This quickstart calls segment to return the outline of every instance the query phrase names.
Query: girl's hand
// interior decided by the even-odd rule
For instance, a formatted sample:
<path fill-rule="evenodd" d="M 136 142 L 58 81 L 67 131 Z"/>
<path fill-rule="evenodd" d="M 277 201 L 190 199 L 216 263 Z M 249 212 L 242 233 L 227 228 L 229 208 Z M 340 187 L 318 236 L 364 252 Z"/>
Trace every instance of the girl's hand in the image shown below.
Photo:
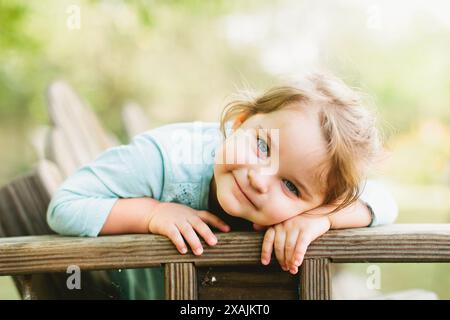
<path fill-rule="evenodd" d="M 324 211 L 324 207 L 320 207 L 303 214 L 296 216 L 276 225 L 269 227 L 265 234 L 262 247 L 261 260 L 262 264 L 266 265 L 270 263 L 273 248 L 275 248 L 275 254 L 280 265 L 284 271 L 289 271 L 293 274 L 298 273 L 298 267 L 302 264 L 305 254 L 310 243 L 330 229 L 331 225 L 329 217 L 316 214 Z M 260 226 L 254 225 L 255 229 L 261 229 Z"/>
<path fill-rule="evenodd" d="M 196 210 L 182 204 L 166 202 L 161 202 L 153 208 L 148 226 L 149 233 L 158 234 L 166 236 L 174 243 L 178 251 L 183 254 L 187 253 L 185 241 L 187 241 L 195 255 L 202 255 L 203 249 L 197 233 L 211 246 L 217 244 L 217 239 L 209 227 L 208 224 L 213 226 L 224 232 L 228 232 L 231 228 L 216 216 L 209 212 Z"/>

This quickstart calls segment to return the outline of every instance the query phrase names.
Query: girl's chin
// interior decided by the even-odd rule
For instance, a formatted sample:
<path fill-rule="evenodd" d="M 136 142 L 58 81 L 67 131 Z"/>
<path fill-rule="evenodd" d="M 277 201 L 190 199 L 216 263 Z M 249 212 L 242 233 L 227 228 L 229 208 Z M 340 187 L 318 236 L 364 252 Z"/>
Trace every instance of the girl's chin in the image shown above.
<path fill-rule="evenodd" d="M 241 204 L 237 203 L 237 199 L 232 199 L 228 198 L 222 199 L 219 198 L 218 200 L 221 207 L 228 215 L 239 218 L 242 218 L 242 209 Z"/>
<path fill-rule="evenodd" d="M 226 214 L 236 217 L 237 215 L 236 208 L 233 208 L 233 206 L 231 206 L 227 203 L 223 203 L 225 204 L 221 204 L 221 206 L 223 210 Z"/>
<path fill-rule="evenodd" d="M 240 207 L 240 204 L 238 204 L 238 208 L 230 208 L 230 210 L 225 210 L 229 215 L 234 217 L 237 218 L 245 219 L 246 220 L 251 221 L 251 219 L 252 215 L 248 213 L 245 208 Z"/>

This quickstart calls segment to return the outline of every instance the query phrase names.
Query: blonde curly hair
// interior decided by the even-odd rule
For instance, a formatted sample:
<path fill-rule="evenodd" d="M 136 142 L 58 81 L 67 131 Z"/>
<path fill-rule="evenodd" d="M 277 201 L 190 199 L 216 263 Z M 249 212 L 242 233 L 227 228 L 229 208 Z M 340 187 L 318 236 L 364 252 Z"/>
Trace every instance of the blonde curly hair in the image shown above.
<path fill-rule="evenodd" d="M 381 143 L 381 136 L 376 125 L 376 117 L 362 102 L 362 95 L 348 86 L 341 80 L 329 74 L 315 72 L 306 75 L 291 84 L 272 88 L 260 95 L 250 91 L 245 92 L 237 99 L 227 104 L 221 114 L 220 126 L 222 133 L 226 138 L 225 123 L 244 114 L 247 118 L 260 113 L 267 114 L 298 103 L 305 107 L 312 106 L 317 106 L 320 126 L 327 143 L 327 156 L 324 162 L 317 165 L 327 169 L 320 170 L 320 177 L 324 183 L 324 189 L 325 199 L 323 205 L 332 204 L 338 204 L 333 213 L 351 204 L 358 199 L 361 191 L 360 186 L 366 175 L 367 170 L 379 154 Z"/>

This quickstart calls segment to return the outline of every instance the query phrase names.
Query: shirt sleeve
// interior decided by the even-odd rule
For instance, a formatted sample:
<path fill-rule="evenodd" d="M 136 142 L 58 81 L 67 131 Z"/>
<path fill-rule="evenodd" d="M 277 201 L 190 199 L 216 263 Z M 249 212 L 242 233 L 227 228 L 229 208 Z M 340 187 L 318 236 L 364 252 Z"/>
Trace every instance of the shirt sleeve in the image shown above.
<path fill-rule="evenodd" d="M 115 202 L 120 198 L 151 197 L 160 200 L 164 181 L 164 167 L 163 158 L 159 147 L 149 135 L 144 133 L 135 137 L 131 144 L 110 148 L 103 153 L 91 163 L 82 167 L 65 181 L 56 192 L 52 198 L 47 211 L 47 221 L 52 230 L 62 235 L 91 236 L 97 236 L 106 220 Z"/>
<path fill-rule="evenodd" d="M 398 207 L 396 202 L 392 195 L 389 191 L 385 185 L 380 182 L 372 180 L 367 180 L 363 186 L 363 190 L 359 198 L 362 201 L 368 206 L 372 213 L 372 221 L 369 227 L 375 226 L 379 225 L 390 224 L 394 223 L 398 215 Z"/>

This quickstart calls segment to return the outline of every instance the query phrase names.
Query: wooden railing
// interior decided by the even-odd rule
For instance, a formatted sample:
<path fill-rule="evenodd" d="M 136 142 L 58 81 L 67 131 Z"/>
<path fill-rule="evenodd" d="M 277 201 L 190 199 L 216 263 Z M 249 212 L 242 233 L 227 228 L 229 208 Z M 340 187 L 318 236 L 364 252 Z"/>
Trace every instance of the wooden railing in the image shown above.
<path fill-rule="evenodd" d="M 244 266 L 250 266 L 266 273 L 261 279 L 268 283 L 277 283 L 267 297 L 281 290 L 280 297 L 297 297 L 303 299 L 331 299 L 331 286 L 330 263 L 397 262 L 403 263 L 418 262 L 450 262 L 450 224 L 397 224 L 388 226 L 339 230 L 331 230 L 310 245 L 298 275 L 294 276 L 280 272 L 275 259 L 270 267 L 261 267 L 260 256 L 263 234 L 255 232 L 218 233 L 218 243 L 215 247 L 204 246 L 204 253 L 200 256 L 179 254 L 172 243 L 164 237 L 155 235 L 136 235 L 104 236 L 96 238 L 64 237 L 55 235 L 0 238 L 0 275 L 26 275 L 50 272 L 65 272 L 69 265 L 77 265 L 83 270 L 101 270 L 165 266 L 165 290 L 167 299 L 202 299 L 215 297 L 214 281 L 209 281 L 215 272 L 229 273 Z M 32 289 L 28 283 L 28 296 L 32 298 Z"/>

